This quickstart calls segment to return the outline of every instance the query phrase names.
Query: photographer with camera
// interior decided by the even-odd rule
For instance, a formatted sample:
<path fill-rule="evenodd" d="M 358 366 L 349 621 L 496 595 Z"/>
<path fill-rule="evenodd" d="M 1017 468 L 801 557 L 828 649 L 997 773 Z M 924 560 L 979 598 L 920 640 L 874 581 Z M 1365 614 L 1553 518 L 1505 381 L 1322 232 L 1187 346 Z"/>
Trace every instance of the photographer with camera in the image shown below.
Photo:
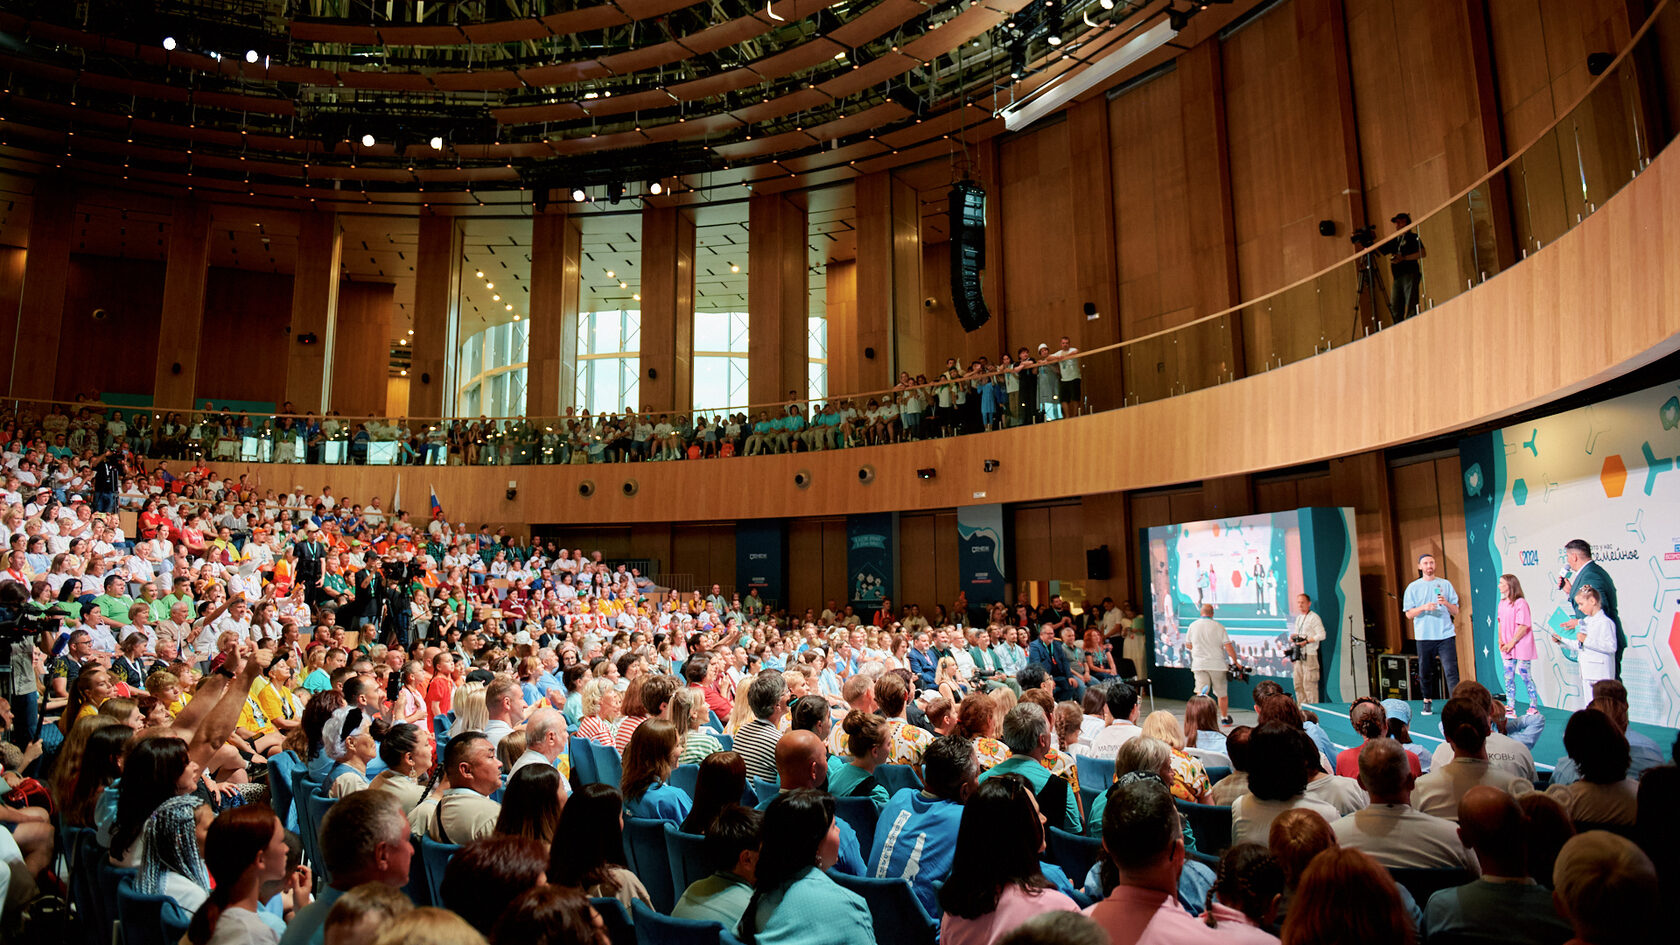
<path fill-rule="evenodd" d="M 108 450 L 93 459 L 94 511 L 102 513 L 115 513 L 118 508 L 118 492 L 121 484 L 123 463 L 129 458 L 126 445 L 119 439 Z"/>
<path fill-rule="evenodd" d="M 1234 664 L 1241 671 L 1241 660 L 1223 624 L 1213 619 L 1214 607 L 1211 603 L 1201 606 L 1201 617 L 1189 625 L 1185 645 L 1190 654 L 1196 692 L 1209 692 L 1217 698 L 1221 724 L 1228 725 L 1234 724 L 1229 711 L 1227 669 Z"/>
<path fill-rule="evenodd" d="M 12 721 L 12 742 L 18 745 L 28 745 L 38 737 L 36 729 L 39 716 L 37 649 L 58 631 L 63 614 L 52 613 L 28 600 L 29 588 L 18 582 L 9 581 L 0 585 L 0 696 L 7 701 Z"/>
<path fill-rule="evenodd" d="M 1416 312 L 1419 305 L 1422 276 L 1419 261 L 1427 256 L 1427 252 L 1416 229 L 1406 231 L 1384 243 L 1377 251 L 1390 258 L 1392 283 L 1390 306 L 1393 323 L 1397 324 Z M 1390 219 L 1397 231 L 1404 230 L 1413 223 L 1409 213 L 1399 212 Z"/>
<path fill-rule="evenodd" d="M 1290 645 L 1286 654 L 1293 664 L 1293 675 L 1297 702 L 1301 704 L 1316 703 L 1319 699 L 1320 664 L 1319 659 L 1319 645 L 1327 636 L 1322 619 L 1311 610 L 1312 602 L 1308 594 L 1302 593 L 1296 596 L 1296 613 L 1291 625 L 1289 637 Z"/>

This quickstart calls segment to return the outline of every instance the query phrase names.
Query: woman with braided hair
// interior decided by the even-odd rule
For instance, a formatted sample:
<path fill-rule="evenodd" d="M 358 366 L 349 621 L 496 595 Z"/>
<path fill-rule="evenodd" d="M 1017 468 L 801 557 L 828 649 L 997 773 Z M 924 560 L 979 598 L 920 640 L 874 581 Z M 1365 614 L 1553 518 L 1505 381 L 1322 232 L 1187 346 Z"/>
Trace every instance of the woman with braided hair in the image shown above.
<path fill-rule="evenodd" d="M 432 787 L 431 774 L 434 768 L 434 757 L 431 740 L 416 724 L 400 723 L 391 727 L 379 744 L 379 757 L 386 765 L 386 769 L 378 774 L 369 785 L 370 789 L 387 791 L 395 796 L 412 823 L 416 818 L 414 814 Z"/>
<path fill-rule="evenodd" d="M 1277 927 L 1277 913 L 1285 888 L 1285 877 L 1282 867 L 1266 846 L 1256 843 L 1242 843 L 1227 849 L 1221 857 L 1214 886 L 1209 889 L 1202 918 L 1210 928 L 1217 928 L 1221 921 L 1253 926 L 1269 933 Z"/>
<path fill-rule="evenodd" d="M 148 818 L 142 831 L 144 852 L 135 881 L 137 891 L 143 894 L 168 896 L 189 915 L 194 914 L 210 895 L 211 881 L 202 853 L 204 837 L 215 814 L 214 810 L 197 796 L 189 794 L 168 799 Z"/>

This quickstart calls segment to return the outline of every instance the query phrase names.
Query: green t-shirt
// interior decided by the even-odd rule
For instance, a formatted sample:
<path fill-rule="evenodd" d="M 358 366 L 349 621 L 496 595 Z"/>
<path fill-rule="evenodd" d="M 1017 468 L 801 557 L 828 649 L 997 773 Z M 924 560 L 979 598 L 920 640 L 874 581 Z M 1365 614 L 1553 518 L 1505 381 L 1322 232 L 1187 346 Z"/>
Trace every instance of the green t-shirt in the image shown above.
<path fill-rule="evenodd" d="M 129 609 L 134 602 L 134 598 L 125 596 L 112 596 L 107 594 L 96 597 L 93 603 L 99 607 L 101 615 L 112 622 L 124 625 L 129 623 Z"/>

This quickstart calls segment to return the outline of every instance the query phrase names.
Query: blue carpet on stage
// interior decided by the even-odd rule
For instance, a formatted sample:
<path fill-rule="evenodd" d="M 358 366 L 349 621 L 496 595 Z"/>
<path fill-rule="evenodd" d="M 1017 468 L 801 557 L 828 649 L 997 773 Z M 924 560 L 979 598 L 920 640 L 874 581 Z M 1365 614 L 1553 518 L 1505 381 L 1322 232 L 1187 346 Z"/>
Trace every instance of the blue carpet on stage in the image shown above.
<path fill-rule="evenodd" d="M 1545 707 L 1540 710 L 1546 719 L 1546 725 L 1531 751 L 1539 770 L 1549 770 L 1566 755 L 1563 744 L 1563 732 L 1571 712 L 1567 710 Z M 1319 721 L 1333 743 L 1341 747 L 1350 747 L 1364 740 L 1354 732 L 1348 719 L 1349 703 L 1321 703 L 1307 706 L 1318 715 Z M 1413 700 L 1410 729 L 1413 740 L 1432 751 L 1442 743 L 1439 711 L 1445 703 L 1435 702 L 1436 715 L 1423 716 L 1421 702 Z M 1634 722 L 1631 727 L 1651 738 L 1667 757 L 1676 738 L 1676 730 L 1660 726 Z M 1519 704 L 1518 711 L 1523 713 L 1528 706 Z"/>

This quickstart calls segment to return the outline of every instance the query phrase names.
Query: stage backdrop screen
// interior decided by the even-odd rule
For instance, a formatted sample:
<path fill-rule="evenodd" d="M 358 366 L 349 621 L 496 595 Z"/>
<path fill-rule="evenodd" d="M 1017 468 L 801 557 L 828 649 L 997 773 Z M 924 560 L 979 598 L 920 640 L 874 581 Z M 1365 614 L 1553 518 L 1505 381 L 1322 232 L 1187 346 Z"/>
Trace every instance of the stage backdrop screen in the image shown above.
<path fill-rule="evenodd" d="M 1243 661 L 1263 675 L 1288 677 L 1292 670 L 1283 656 L 1292 599 L 1303 587 L 1300 525 L 1298 511 L 1154 527 L 1148 530 L 1151 590 L 1158 665 L 1189 668 L 1189 655 L 1183 645 L 1187 626 L 1199 616 L 1203 603 L 1215 605 L 1215 617 L 1226 627 Z"/>
<path fill-rule="evenodd" d="M 1352 508 L 1304 508 L 1296 510 L 1148 528 L 1140 536 L 1152 611 L 1154 665 L 1162 668 L 1163 692 L 1179 697 L 1189 694 L 1189 656 L 1183 645 L 1188 625 L 1199 616 L 1201 604 L 1212 603 L 1216 618 L 1226 627 L 1243 662 L 1261 675 L 1290 679 L 1293 668 L 1284 655 L 1296 595 L 1308 594 L 1328 633 L 1320 647 L 1322 700 L 1329 702 L 1345 701 L 1363 692 L 1364 622 Z M 1232 684 L 1234 704 L 1247 705 L 1247 686 Z"/>
<path fill-rule="evenodd" d="M 1535 628 L 1536 656 L 1531 669 L 1544 705 L 1577 709 L 1591 696 L 1582 692 L 1575 656 L 1553 642 L 1552 633 L 1569 634 L 1561 625 L 1573 615 L 1557 582 L 1567 541 L 1585 539 L 1616 587 L 1622 629 L 1627 640 L 1622 669 L 1633 721 L 1680 726 L 1680 467 L 1680 384 L 1671 383 L 1465 439 L 1459 446 L 1472 587 L 1477 678 L 1498 693 L 1504 686 L 1496 619 L 1500 575 L 1515 574 L 1529 603 Z M 1520 676 L 1514 682 L 1516 701 L 1529 701 Z"/>

